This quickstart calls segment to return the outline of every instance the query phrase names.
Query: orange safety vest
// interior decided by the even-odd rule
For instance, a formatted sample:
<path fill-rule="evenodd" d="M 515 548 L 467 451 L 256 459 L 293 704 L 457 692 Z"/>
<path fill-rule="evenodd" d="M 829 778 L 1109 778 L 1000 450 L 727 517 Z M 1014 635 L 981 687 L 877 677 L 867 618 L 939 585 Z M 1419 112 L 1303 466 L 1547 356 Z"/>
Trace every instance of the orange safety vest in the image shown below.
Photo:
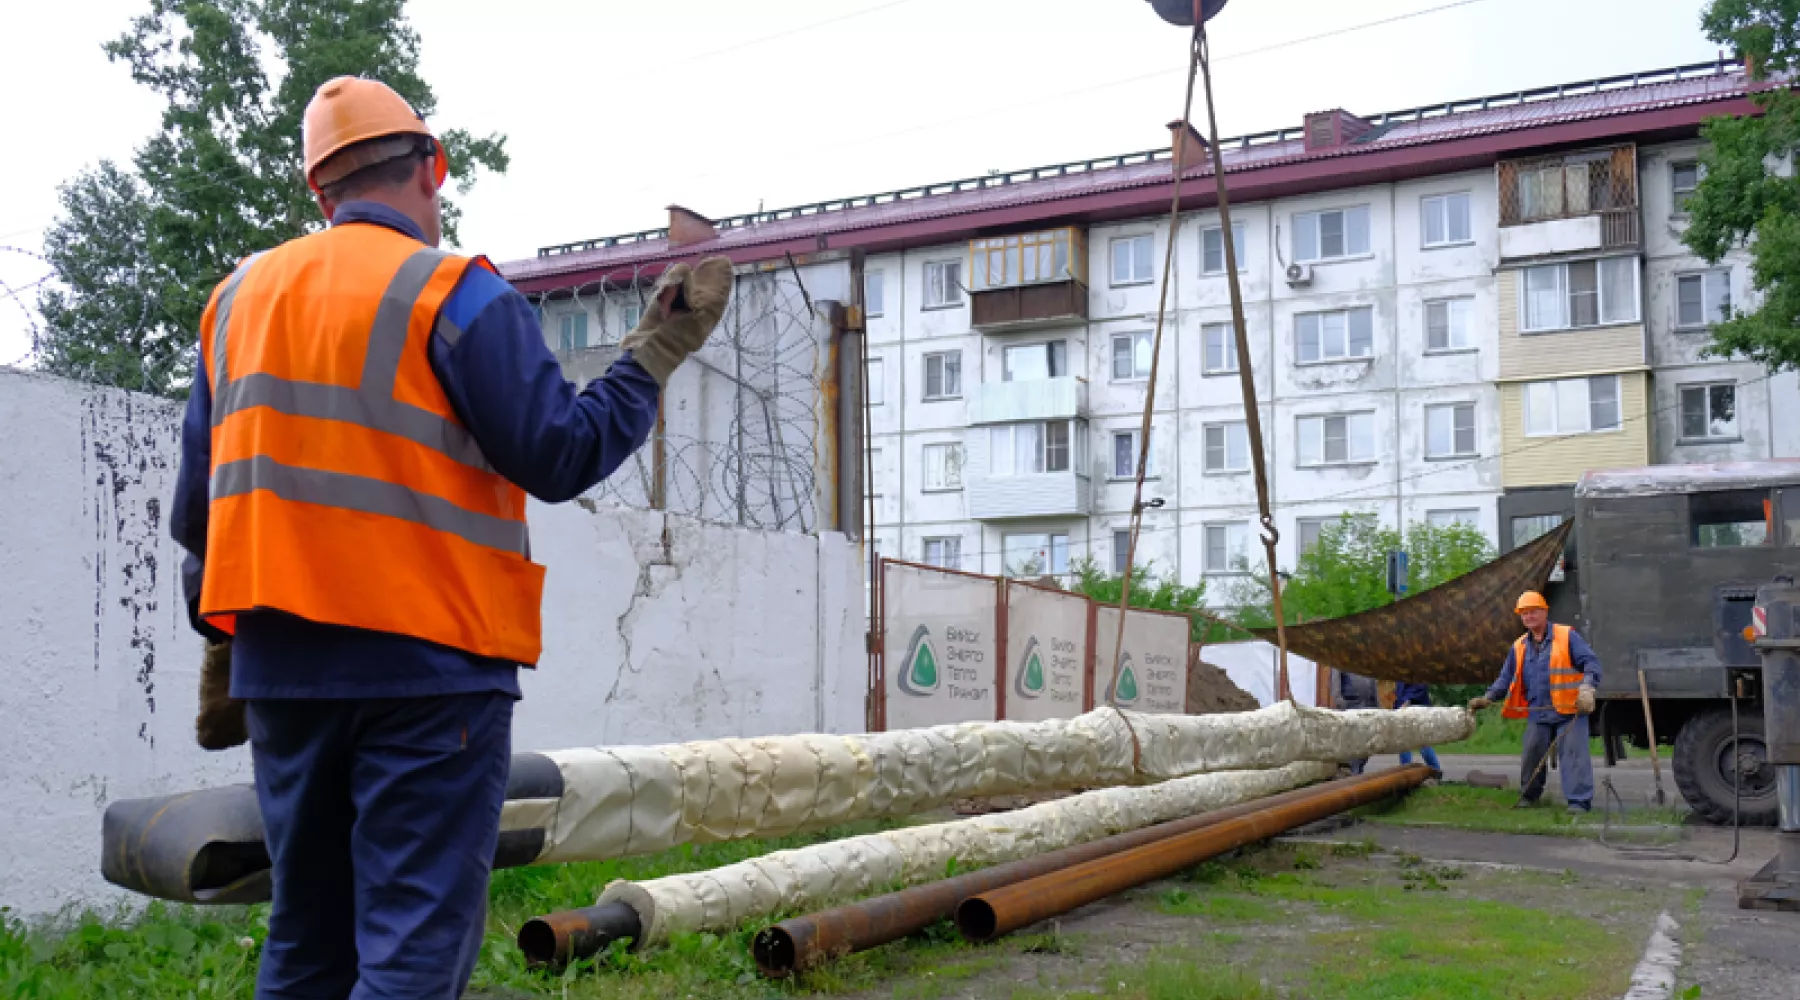
<path fill-rule="evenodd" d="M 1585 675 L 1573 667 L 1569 649 L 1570 626 L 1557 624 L 1549 627 L 1552 642 L 1549 666 L 1549 677 L 1553 707 L 1560 715 L 1576 715 L 1578 693 Z M 1529 714 L 1529 706 L 1524 682 L 1526 653 L 1529 633 L 1516 640 L 1514 648 L 1515 675 L 1502 710 L 1503 718 L 1526 718 Z"/>
<path fill-rule="evenodd" d="M 201 320 L 206 378 L 212 389 L 210 507 L 201 613 L 211 624 L 232 633 L 237 613 L 269 608 L 317 622 L 409 636 L 487 657 L 533 665 L 541 652 L 540 608 L 544 569 L 529 559 L 525 493 L 492 469 L 455 413 L 427 358 L 434 327 L 453 340 L 462 334 L 438 312 L 471 264 L 493 269 L 484 259 L 456 257 L 382 226 L 349 223 L 296 239 L 247 260 L 215 290 Z"/>

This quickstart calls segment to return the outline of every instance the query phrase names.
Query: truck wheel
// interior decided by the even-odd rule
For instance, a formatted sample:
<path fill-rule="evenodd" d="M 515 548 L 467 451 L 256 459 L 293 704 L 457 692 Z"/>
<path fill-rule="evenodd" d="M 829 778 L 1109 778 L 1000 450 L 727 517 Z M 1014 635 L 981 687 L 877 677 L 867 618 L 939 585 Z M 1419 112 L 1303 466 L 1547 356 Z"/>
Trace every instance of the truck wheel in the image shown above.
<path fill-rule="evenodd" d="M 1730 825 L 1734 814 L 1733 769 L 1738 769 L 1741 799 L 1740 813 L 1742 825 L 1772 825 L 1778 812 L 1774 767 L 1769 763 L 1764 734 L 1764 718 L 1759 705 L 1739 707 L 1739 739 L 1734 743 L 1730 709 L 1720 705 L 1697 712 L 1681 727 L 1674 744 L 1672 767 L 1678 790 L 1694 812 L 1715 824 Z"/>

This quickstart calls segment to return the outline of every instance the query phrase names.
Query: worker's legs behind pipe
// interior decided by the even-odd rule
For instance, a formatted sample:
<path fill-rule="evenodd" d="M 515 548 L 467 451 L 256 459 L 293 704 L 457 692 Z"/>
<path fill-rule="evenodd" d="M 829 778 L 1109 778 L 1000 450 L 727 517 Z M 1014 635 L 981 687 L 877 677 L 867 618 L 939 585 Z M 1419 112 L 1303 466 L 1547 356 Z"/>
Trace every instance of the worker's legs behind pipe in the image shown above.
<path fill-rule="evenodd" d="M 1441 773 L 1442 769 L 1438 758 L 1433 748 L 1428 745 L 1420 748 L 1420 754 L 1425 764 L 1434 770 Z M 1402 766 L 1412 763 L 1412 751 L 1402 751 L 1399 755 L 1399 761 Z"/>
<path fill-rule="evenodd" d="M 354 1000 L 459 996 L 473 970 L 483 931 L 487 885 L 510 758 L 511 697 L 499 693 L 393 700 L 345 701 L 253 701 L 248 712 L 258 789 L 274 874 L 274 899 L 257 992 L 258 1000 L 347 995 Z"/>

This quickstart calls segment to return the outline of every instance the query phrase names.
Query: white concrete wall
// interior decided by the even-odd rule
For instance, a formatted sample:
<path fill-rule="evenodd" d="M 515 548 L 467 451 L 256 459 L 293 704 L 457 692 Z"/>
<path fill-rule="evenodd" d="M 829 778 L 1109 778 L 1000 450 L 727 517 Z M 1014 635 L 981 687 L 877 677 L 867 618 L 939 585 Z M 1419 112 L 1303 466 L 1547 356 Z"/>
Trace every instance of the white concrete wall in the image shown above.
<path fill-rule="evenodd" d="M 0 467 L 0 761 L 0 904 L 30 916 L 70 905 L 105 905 L 118 896 L 98 878 L 100 817 L 108 801 L 249 780 L 248 752 L 203 753 L 192 741 L 201 643 L 187 625 L 179 582 L 180 549 L 168 538 L 167 513 L 178 462 L 178 403 L 6 369 L 0 371 L 0 424 L 10 431 Z M 837 534 L 762 533 L 582 501 L 530 510 L 534 552 L 546 563 L 545 653 L 538 670 L 525 673 L 513 740 L 519 749 L 864 729 L 864 576 L 858 551 Z"/>

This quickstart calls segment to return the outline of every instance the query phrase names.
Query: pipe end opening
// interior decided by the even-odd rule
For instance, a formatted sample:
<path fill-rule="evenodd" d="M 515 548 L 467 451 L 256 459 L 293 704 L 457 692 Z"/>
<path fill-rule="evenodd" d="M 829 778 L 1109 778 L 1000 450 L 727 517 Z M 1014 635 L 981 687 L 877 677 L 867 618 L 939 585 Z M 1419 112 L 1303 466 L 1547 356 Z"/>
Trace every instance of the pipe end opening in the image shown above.
<path fill-rule="evenodd" d="M 757 934 L 752 945 L 753 958 L 763 975 L 773 978 L 785 977 L 794 973 L 797 963 L 797 950 L 792 936 L 784 929 L 773 925 Z"/>
<path fill-rule="evenodd" d="M 529 966 L 559 968 L 567 963 L 566 950 L 559 954 L 557 935 L 549 923 L 541 918 L 534 918 L 522 925 L 517 936 L 517 943 Z"/>
<path fill-rule="evenodd" d="M 998 925 L 996 910 L 986 901 L 978 896 L 964 900 L 957 908 L 954 915 L 955 924 L 966 939 L 975 942 L 983 942 L 993 939 Z"/>

